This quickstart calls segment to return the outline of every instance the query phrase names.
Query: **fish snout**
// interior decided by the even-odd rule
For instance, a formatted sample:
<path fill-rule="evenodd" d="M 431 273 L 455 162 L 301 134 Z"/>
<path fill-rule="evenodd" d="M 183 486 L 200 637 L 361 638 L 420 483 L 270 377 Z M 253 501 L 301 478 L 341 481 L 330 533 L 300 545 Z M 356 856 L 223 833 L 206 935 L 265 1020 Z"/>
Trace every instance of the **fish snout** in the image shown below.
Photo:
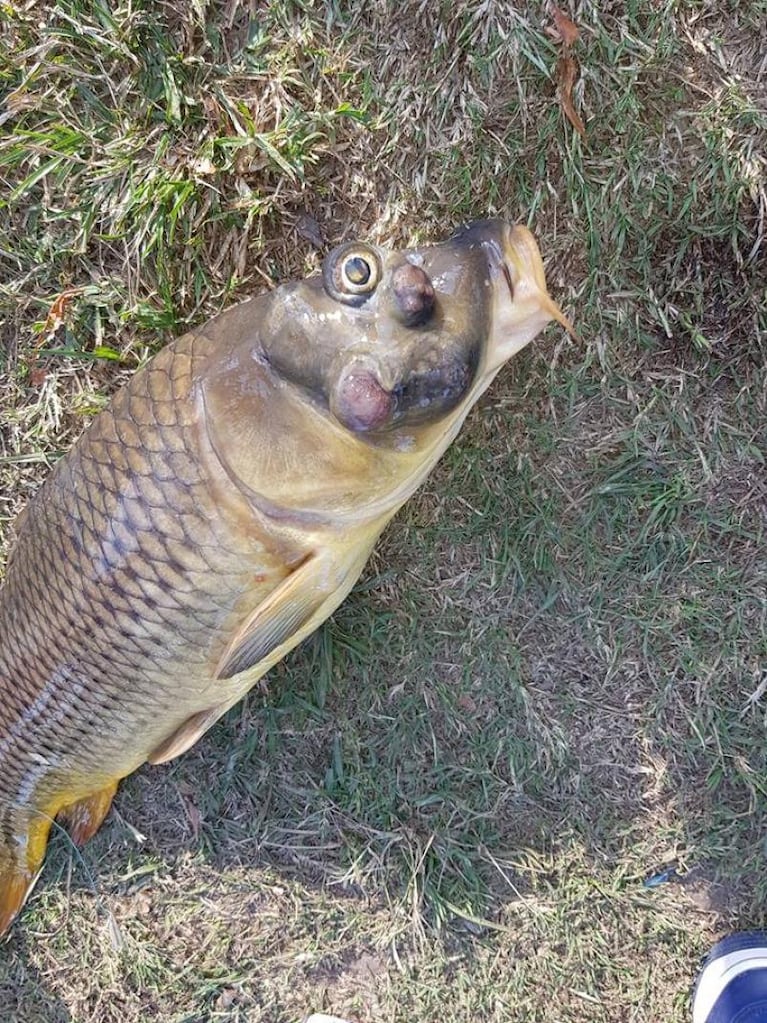
<path fill-rule="evenodd" d="M 512 225 L 500 219 L 474 221 L 454 233 L 452 242 L 457 248 L 481 258 L 484 265 L 492 301 L 491 329 L 486 350 L 485 371 L 492 373 L 527 344 L 553 319 L 575 336 L 572 325 L 548 294 L 541 254 L 532 233 L 524 225 Z"/>

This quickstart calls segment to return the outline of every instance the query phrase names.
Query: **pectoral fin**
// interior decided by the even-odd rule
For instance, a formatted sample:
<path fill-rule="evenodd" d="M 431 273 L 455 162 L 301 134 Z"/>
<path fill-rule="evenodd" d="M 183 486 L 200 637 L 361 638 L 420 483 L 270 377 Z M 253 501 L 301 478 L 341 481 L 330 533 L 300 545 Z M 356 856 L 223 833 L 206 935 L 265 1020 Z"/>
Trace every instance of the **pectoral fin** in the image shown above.
<path fill-rule="evenodd" d="M 235 635 L 217 667 L 216 678 L 226 680 L 259 664 L 300 630 L 330 597 L 336 587 L 328 587 L 328 580 L 322 578 L 321 568 L 325 563 L 320 557 L 310 555 L 260 604 Z"/>
<path fill-rule="evenodd" d="M 377 533 L 372 533 L 367 544 L 353 548 L 352 556 L 345 564 L 330 566 L 330 560 L 321 554 L 311 554 L 278 585 L 234 634 L 214 673 L 214 677 L 223 682 L 266 661 L 265 670 L 339 606 L 361 572 Z M 159 764 L 185 753 L 242 695 L 245 689 L 235 682 L 221 703 L 191 715 L 158 747 L 147 757 L 148 763 Z M 292 639 L 290 646 L 275 656 L 271 656 Z M 257 677 L 245 681 L 252 685 Z"/>
<path fill-rule="evenodd" d="M 6 843 L 6 837 L 0 838 L 0 937 L 4 934 L 30 894 L 39 875 L 47 843 L 53 815 L 32 809 L 30 814 L 25 820 L 16 822 L 21 832 L 10 845 Z M 19 848 L 24 848 L 24 855 L 19 859 L 18 852 Z"/>
<path fill-rule="evenodd" d="M 223 682 L 258 665 L 299 631 L 315 614 L 335 591 L 322 571 L 326 563 L 323 559 L 310 554 L 256 609 L 235 634 L 215 670 L 214 677 Z M 190 748 L 229 708 L 235 700 L 231 699 L 192 715 L 155 749 L 147 759 L 151 764 L 160 764 L 178 756 Z"/>

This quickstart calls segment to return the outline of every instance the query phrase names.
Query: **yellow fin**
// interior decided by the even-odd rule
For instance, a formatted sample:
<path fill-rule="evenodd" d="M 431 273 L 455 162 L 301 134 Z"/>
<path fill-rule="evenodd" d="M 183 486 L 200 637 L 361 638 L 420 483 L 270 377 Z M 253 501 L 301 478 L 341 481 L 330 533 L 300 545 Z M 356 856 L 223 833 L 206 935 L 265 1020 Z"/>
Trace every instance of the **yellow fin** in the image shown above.
<path fill-rule="evenodd" d="M 29 823 L 26 835 L 24 859 L 26 863 L 19 863 L 16 850 L 0 845 L 0 863 L 6 864 L 0 871 L 0 936 L 4 934 L 24 904 L 32 890 L 39 875 L 46 848 L 52 820 L 48 815 L 41 813 Z"/>
<path fill-rule="evenodd" d="M 22 870 L 8 870 L 0 874 L 0 935 L 4 934 L 22 907 L 33 886 L 35 877 Z"/>
<path fill-rule="evenodd" d="M 71 837 L 75 844 L 79 846 L 88 841 L 101 825 L 109 810 L 118 784 L 115 780 L 89 796 L 63 807 L 58 815 L 67 826 Z"/>

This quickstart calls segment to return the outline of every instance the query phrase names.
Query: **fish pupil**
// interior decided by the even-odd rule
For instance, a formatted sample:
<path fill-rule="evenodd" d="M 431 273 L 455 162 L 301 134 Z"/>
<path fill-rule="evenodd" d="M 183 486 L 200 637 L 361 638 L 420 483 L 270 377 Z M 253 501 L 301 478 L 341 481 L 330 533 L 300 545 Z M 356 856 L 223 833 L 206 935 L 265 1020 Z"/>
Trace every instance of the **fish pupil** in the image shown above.
<path fill-rule="evenodd" d="M 362 257 L 356 256 L 347 260 L 344 267 L 344 271 L 347 278 L 350 283 L 355 286 L 361 286 L 366 284 L 370 280 L 371 274 L 371 267 Z"/>

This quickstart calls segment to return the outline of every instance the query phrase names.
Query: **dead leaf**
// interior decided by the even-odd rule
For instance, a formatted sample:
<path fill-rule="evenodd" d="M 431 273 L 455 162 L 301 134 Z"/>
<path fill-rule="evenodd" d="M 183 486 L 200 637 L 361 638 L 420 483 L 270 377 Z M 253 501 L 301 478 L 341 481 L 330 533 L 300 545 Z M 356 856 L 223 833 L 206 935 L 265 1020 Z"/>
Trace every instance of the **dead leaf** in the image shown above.
<path fill-rule="evenodd" d="M 41 388 L 47 376 L 47 369 L 38 365 L 30 366 L 30 372 L 29 377 L 31 386 L 36 389 Z"/>
<path fill-rule="evenodd" d="M 321 228 L 317 220 L 307 213 L 301 213 L 296 222 L 296 229 L 298 234 L 312 245 L 316 249 L 322 249 L 324 245 L 324 240 Z"/>
<path fill-rule="evenodd" d="M 227 987 L 222 989 L 217 998 L 215 1004 L 217 1009 L 223 1011 L 231 1009 L 238 999 L 240 993 L 236 987 Z"/>
<path fill-rule="evenodd" d="M 76 293 L 74 290 L 65 291 L 58 295 L 52 304 L 48 316 L 47 323 L 54 321 L 59 324 L 63 321 L 66 310 Z"/>
<path fill-rule="evenodd" d="M 45 345 L 51 337 L 65 321 L 66 312 L 74 297 L 81 293 L 82 288 L 72 288 L 64 291 L 57 296 L 52 303 L 41 331 L 37 346 L 39 348 Z"/>
<path fill-rule="evenodd" d="M 477 705 L 474 699 L 469 694 L 463 694 L 458 697 L 457 702 L 458 706 L 464 711 L 472 715 L 476 713 L 477 709 Z"/>
<path fill-rule="evenodd" d="M 211 176 L 216 174 L 217 169 L 214 163 L 207 157 L 203 156 L 193 161 L 190 166 L 193 172 L 200 176 Z"/>
<path fill-rule="evenodd" d="M 566 48 L 572 45 L 579 37 L 580 31 L 576 24 L 555 5 L 552 5 L 551 12 L 555 24 L 554 31 L 548 34 L 554 36 L 554 32 L 563 43 Z"/>
<path fill-rule="evenodd" d="M 556 73 L 561 106 L 568 120 L 585 140 L 586 134 L 585 126 L 573 104 L 572 91 L 578 75 L 578 67 L 576 61 L 568 52 L 564 52 L 558 59 Z"/>
<path fill-rule="evenodd" d="M 201 823 L 201 814 L 195 802 L 189 793 L 189 788 L 178 784 L 177 789 L 179 793 L 184 810 L 191 828 L 193 840 L 195 841 L 199 838 Z"/>

